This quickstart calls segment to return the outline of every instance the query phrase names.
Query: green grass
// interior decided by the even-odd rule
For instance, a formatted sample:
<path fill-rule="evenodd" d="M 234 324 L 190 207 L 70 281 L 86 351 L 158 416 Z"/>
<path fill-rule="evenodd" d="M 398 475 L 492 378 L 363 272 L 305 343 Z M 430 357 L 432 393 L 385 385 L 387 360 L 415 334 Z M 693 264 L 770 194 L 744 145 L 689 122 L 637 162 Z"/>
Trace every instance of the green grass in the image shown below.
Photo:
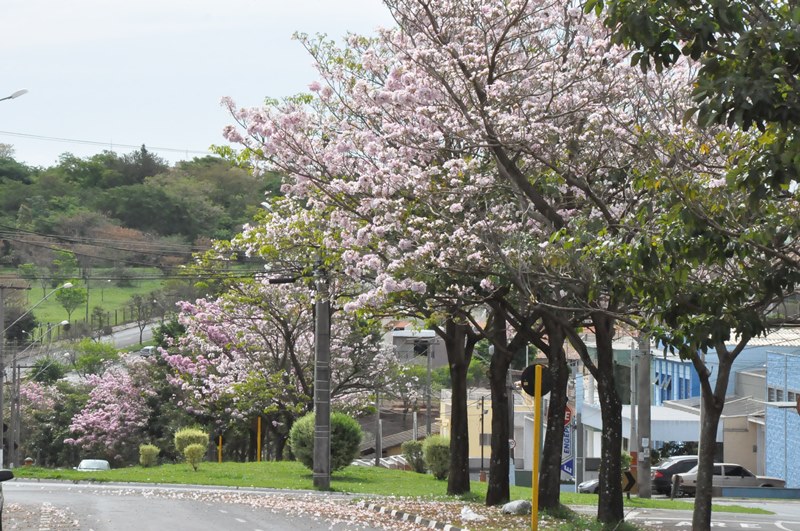
<path fill-rule="evenodd" d="M 314 490 L 312 472 L 298 462 L 222 463 L 203 462 L 195 473 L 189 464 L 171 464 L 148 468 L 136 466 L 101 472 L 79 472 L 69 469 L 47 469 L 36 467 L 23 467 L 15 469 L 15 476 L 22 478 L 40 478 L 85 481 L 212 485 L 234 487 L 245 487 L 308 490 Z M 368 495 L 422 498 L 432 500 L 455 500 L 446 494 L 447 482 L 434 479 L 432 475 L 380 468 L 350 466 L 331 475 L 331 490 L 339 492 Z M 642 499 L 633 497 L 624 499 L 625 507 L 692 510 L 694 504 L 686 501 L 659 499 Z M 562 493 L 561 500 L 564 505 L 582 505 L 597 506 L 599 496 L 590 494 Z M 485 499 L 487 482 L 472 482 L 470 494 L 456 498 L 464 501 L 481 502 Z M 715 505 L 712 510 L 720 512 L 735 512 L 755 514 L 772 514 L 768 511 L 728 505 L 720 506 Z M 511 499 L 531 499 L 531 488 L 511 486 Z"/>
<path fill-rule="evenodd" d="M 122 318 L 122 310 L 128 309 L 128 301 L 134 294 L 147 294 L 162 287 L 162 280 L 134 280 L 131 287 L 118 287 L 104 280 L 90 280 L 90 284 L 88 304 L 90 314 L 95 307 L 101 307 L 112 314 L 112 320 L 115 310 L 119 312 L 119 318 Z M 40 324 L 51 323 L 57 323 L 68 318 L 67 313 L 52 294 L 32 311 Z M 53 289 L 48 289 L 43 295 L 41 286 L 35 282 L 27 292 L 28 307 L 36 304 Z M 74 311 L 71 317 L 74 322 L 85 320 L 86 316 L 86 306 L 84 305 Z M 160 274 L 155 270 L 148 270 L 140 273 L 137 269 L 137 274 Z M 85 284 L 81 281 L 75 285 L 84 289 Z M 103 275 L 99 271 L 97 275 Z"/>

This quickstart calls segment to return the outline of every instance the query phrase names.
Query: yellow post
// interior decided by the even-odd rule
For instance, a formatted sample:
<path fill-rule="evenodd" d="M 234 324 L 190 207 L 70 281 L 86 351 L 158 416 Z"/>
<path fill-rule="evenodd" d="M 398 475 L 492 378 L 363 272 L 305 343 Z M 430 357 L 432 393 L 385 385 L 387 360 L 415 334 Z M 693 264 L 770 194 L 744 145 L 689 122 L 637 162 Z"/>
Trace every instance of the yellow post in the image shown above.
<path fill-rule="evenodd" d="M 257 423 L 257 462 L 261 462 L 261 452 L 262 434 L 261 436 L 262 419 L 260 415 L 259 415 Z"/>
<path fill-rule="evenodd" d="M 533 438 L 532 491 L 532 495 L 531 522 L 533 531 L 538 530 L 538 499 L 540 442 L 541 432 L 542 376 L 542 366 L 537 364 L 535 368 L 534 397 L 534 415 Z"/>
<path fill-rule="evenodd" d="M 222 463 L 222 439 L 223 441 L 222 435 L 219 436 L 218 447 L 218 463 Z"/>

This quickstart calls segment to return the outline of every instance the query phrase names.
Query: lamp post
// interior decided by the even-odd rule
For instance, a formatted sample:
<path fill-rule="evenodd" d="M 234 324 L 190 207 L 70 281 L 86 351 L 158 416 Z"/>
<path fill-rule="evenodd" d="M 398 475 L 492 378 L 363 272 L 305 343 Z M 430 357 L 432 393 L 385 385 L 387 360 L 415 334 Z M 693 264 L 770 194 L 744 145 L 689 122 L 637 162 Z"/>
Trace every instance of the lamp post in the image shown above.
<path fill-rule="evenodd" d="M 23 95 L 27 93 L 29 91 L 26 89 L 21 89 L 16 91 L 10 95 L 2 98 L 0 98 L 0 101 L 18 98 L 18 97 Z"/>

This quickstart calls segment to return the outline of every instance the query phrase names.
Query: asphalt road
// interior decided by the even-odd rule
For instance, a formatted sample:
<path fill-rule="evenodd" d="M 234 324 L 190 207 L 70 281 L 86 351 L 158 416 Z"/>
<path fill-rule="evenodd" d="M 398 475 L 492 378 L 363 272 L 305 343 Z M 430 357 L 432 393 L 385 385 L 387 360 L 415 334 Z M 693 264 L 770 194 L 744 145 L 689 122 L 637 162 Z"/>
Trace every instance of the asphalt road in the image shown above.
<path fill-rule="evenodd" d="M 739 499 L 720 500 L 715 498 L 714 505 L 719 503 L 760 508 L 775 513 L 771 515 L 761 515 L 732 513 L 716 511 L 712 513 L 712 528 L 731 529 L 751 529 L 781 531 L 800 531 L 800 500 L 759 500 L 755 501 Z M 692 530 L 692 511 L 648 509 L 626 510 L 625 520 L 647 529 L 656 530 Z M 595 514 L 597 508 L 577 507 L 571 507 L 584 513 Z"/>
<path fill-rule="evenodd" d="M 3 522 L 6 529 L 41 531 L 75 530 L 114 531 L 168 530 L 173 531 L 222 530 L 246 531 L 325 530 L 346 530 L 415 529 L 393 520 L 379 521 L 382 516 L 356 506 L 346 496 L 315 493 L 276 491 L 248 491 L 211 488 L 191 488 L 129 485 L 92 485 L 56 482 L 13 480 L 3 484 L 5 503 Z"/>

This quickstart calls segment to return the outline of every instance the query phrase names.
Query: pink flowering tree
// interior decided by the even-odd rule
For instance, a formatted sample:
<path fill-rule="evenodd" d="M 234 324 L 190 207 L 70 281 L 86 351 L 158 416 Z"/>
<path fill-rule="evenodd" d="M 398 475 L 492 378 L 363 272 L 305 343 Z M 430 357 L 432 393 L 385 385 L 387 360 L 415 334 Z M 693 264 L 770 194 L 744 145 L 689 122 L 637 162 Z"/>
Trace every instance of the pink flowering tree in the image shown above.
<path fill-rule="evenodd" d="M 363 290 L 351 298 L 350 307 L 375 310 L 389 307 L 456 316 L 455 324 L 471 323 L 453 344 L 463 352 L 480 326 L 472 310 L 489 308 L 493 316 L 491 337 L 508 356 L 508 328 L 541 343 L 552 355 L 559 382 L 564 382 L 563 341 L 570 340 L 597 381 L 603 407 L 603 429 L 600 520 L 611 523 L 623 519 L 620 474 L 621 402 L 615 390 L 611 341 L 618 318 L 633 314 L 637 303 L 616 282 L 613 271 L 587 251 L 638 227 L 639 178 L 674 168 L 673 154 L 701 159 L 697 141 L 704 133 L 689 131 L 681 125 L 690 76 L 678 68 L 663 77 L 630 68 L 628 53 L 611 45 L 603 24 L 567 2 L 437 2 L 393 0 L 386 2 L 399 26 L 370 39 L 352 36 L 344 47 L 300 37 L 316 61 L 321 80 L 310 85 L 311 93 L 255 109 L 238 109 L 229 99 L 225 102 L 240 126 L 227 128 L 227 139 L 244 145 L 243 157 L 287 175 L 283 191 L 326 219 L 325 248 L 340 257 L 343 272 L 361 283 Z M 498 358 L 493 368 L 493 405 L 501 403 L 507 360 Z M 489 486 L 486 503 L 498 503 L 509 495 L 500 467 Z M 587 325 L 595 330 L 599 355 L 592 361 L 577 331 Z M 546 500 L 558 502 L 557 469 L 550 463 Z M 558 396 L 547 424 L 562 426 L 565 394 Z M 548 447 L 560 449 L 558 430 L 548 431 Z M 499 436 L 491 463 L 504 463 Z"/>
<path fill-rule="evenodd" d="M 86 382 L 90 388 L 88 401 L 81 411 L 72 419 L 70 430 L 73 436 L 63 442 L 80 448 L 85 455 L 102 456 L 121 464 L 132 461 L 137 454 L 139 444 L 143 441 L 150 413 L 147 403 L 147 397 L 152 392 L 133 379 L 127 370 L 121 367 L 108 368 L 102 375 L 89 375 Z"/>
<path fill-rule="evenodd" d="M 212 421 L 218 429 L 223 430 L 261 415 L 267 418 L 267 427 L 280 441 L 276 453 L 280 459 L 286 436 L 295 419 L 310 410 L 313 393 L 313 295 L 303 283 L 276 285 L 256 281 L 249 283 L 241 283 L 215 300 L 199 300 L 192 304 L 184 303 L 179 318 L 187 332 L 164 358 L 171 368 L 173 383 L 182 389 L 186 408 Z M 331 331 L 331 400 L 337 409 L 356 411 L 364 407 L 376 387 L 388 385 L 386 375 L 394 373 L 396 365 L 393 354 L 382 345 L 379 330 L 358 316 L 341 312 L 336 314 Z"/>

